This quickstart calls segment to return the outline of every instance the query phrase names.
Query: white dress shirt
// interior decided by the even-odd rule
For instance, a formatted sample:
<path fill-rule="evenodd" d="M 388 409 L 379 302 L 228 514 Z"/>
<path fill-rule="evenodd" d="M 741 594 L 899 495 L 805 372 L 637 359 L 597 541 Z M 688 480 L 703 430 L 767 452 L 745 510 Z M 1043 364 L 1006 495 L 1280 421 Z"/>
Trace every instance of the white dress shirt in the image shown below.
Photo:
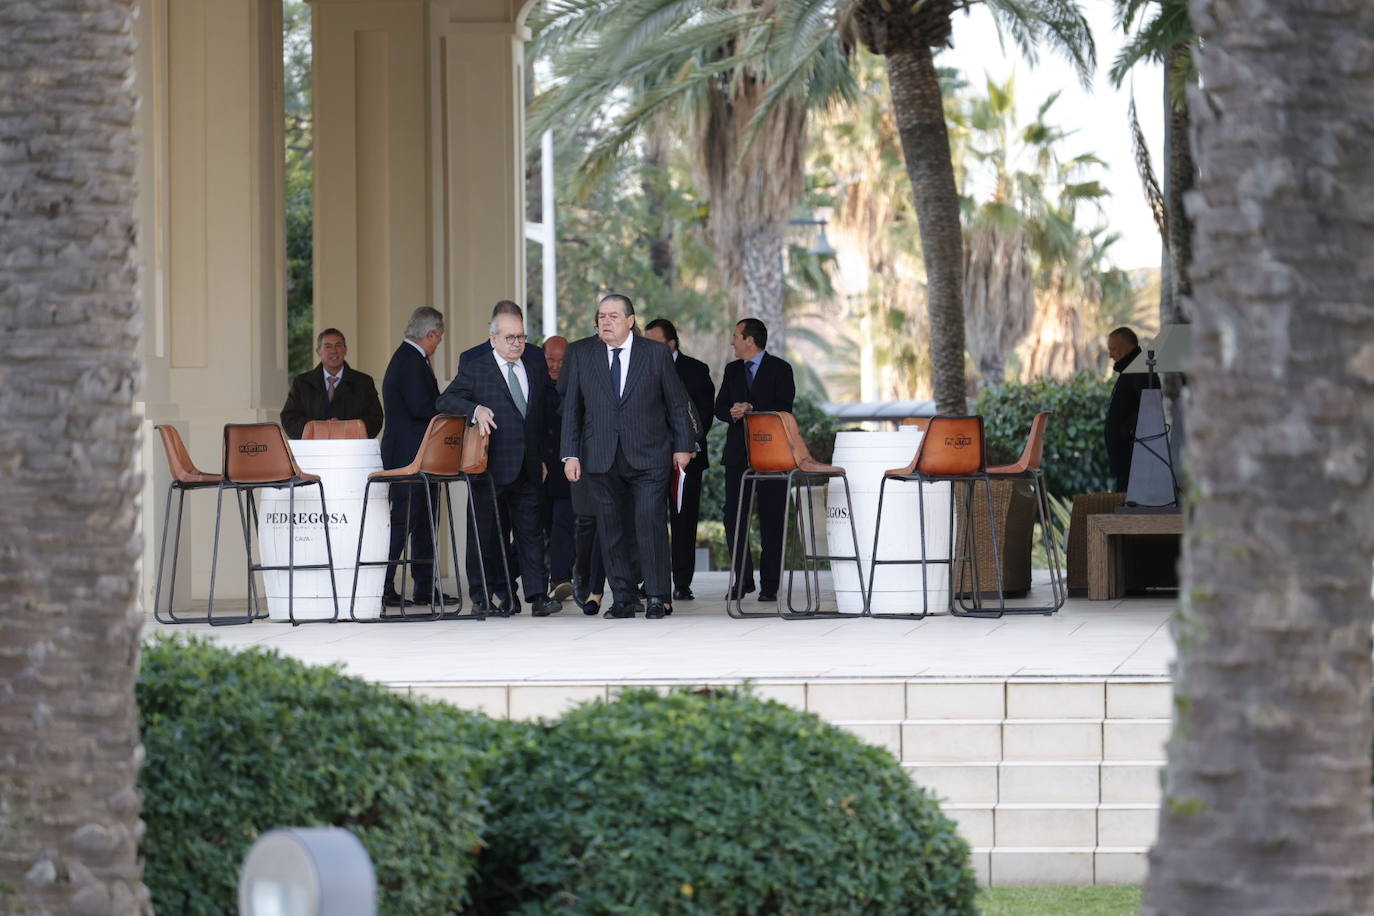
<path fill-rule="evenodd" d="M 522 359 L 513 360 L 515 367 L 515 374 L 527 405 L 529 401 L 529 380 Z M 493 347 L 492 352 L 503 380 L 509 387 L 508 376 L 508 365 L 513 362 L 500 355 Z"/>

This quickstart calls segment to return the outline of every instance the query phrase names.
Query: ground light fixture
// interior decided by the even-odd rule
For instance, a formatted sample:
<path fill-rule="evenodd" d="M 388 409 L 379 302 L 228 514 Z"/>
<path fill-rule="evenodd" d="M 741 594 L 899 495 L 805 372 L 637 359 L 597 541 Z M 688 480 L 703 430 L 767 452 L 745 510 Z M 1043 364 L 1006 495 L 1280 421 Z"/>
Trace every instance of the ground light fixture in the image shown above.
<path fill-rule="evenodd" d="M 366 849 L 351 832 L 339 828 L 278 828 L 261 835 L 250 849 L 241 870 L 238 895 L 240 916 L 376 916 L 376 882 L 372 863 Z"/>

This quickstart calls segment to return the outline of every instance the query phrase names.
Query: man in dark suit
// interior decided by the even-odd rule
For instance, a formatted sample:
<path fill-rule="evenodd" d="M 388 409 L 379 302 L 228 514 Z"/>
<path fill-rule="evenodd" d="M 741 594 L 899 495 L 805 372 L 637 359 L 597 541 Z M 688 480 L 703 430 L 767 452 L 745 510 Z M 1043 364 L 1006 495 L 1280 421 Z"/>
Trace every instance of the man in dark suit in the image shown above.
<path fill-rule="evenodd" d="M 663 618 L 671 608 L 671 580 L 665 495 L 671 473 L 688 465 L 695 443 L 690 420 L 687 394 L 671 362 L 671 353 L 662 343 L 634 336 L 634 307 L 629 297 L 613 294 L 602 299 L 596 313 L 598 336 L 570 344 L 563 369 L 563 452 L 565 476 L 576 484 L 585 473 L 596 510 L 598 532 L 615 600 L 604 616 L 615 618 L 633 617 L 641 608 L 626 540 L 635 538 L 648 596 L 646 618 Z M 628 504 L 633 504 L 634 531 L 628 532 L 620 510 Z"/>
<path fill-rule="evenodd" d="M 1110 472 L 1114 478 L 1117 491 L 1125 493 L 1128 489 L 1135 439 L 1135 430 L 1139 414 L 1141 393 L 1149 385 L 1151 376 L 1147 373 L 1127 373 L 1122 372 L 1142 353 L 1136 334 L 1128 327 L 1119 327 L 1108 334 L 1107 350 L 1117 376 L 1111 395 L 1104 426 L 1104 435 Z"/>
<path fill-rule="evenodd" d="M 711 425 L 715 392 L 707 364 L 681 353 L 675 325 L 667 318 L 659 318 L 646 325 L 644 337 L 662 342 L 669 347 L 679 376 L 694 408 L 698 422 L 696 453 L 687 466 L 680 511 L 670 504 L 673 593 L 674 600 L 682 601 L 695 599 L 691 589 L 694 574 L 702 476 L 709 464 L 707 454 L 707 434 Z"/>
<path fill-rule="evenodd" d="M 575 516 L 571 499 L 571 486 L 562 471 L 561 457 L 558 453 L 561 440 L 560 398 L 555 388 L 547 414 L 548 434 L 545 438 L 545 456 L 547 472 L 544 483 L 544 527 L 547 540 L 552 597 L 562 600 L 573 596 L 572 580 L 575 555 Z M 550 380 L 557 386 L 568 342 L 564 337 L 556 335 L 545 340 L 544 353 Z"/>
<path fill-rule="evenodd" d="M 729 425 L 722 461 L 726 476 L 725 526 L 727 543 L 733 545 L 732 563 L 735 573 L 735 587 L 741 595 L 754 591 L 753 560 L 748 538 L 749 518 L 744 518 L 739 543 L 735 544 L 735 522 L 739 505 L 748 505 L 750 494 L 747 489 L 741 492 L 742 477 L 748 466 L 744 414 L 751 411 L 792 411 L 795 393 L 792 368 L 786 361 L 766 352 L 767 328 L 759 319 L 747 318 L 736 324 L 732 344 L 737 359 L 727 364 L 715 403 L 715 416 Z M 776 601 L 781 571 L 783 536 L 782 528 L 786 497 L 785 483 L 775 481 L 759 484 L 757 501 L 761 541 L 759 601 Z"/>
<path fill-rule="evenodd" d="M 476 526 L 487 556 L 496 558 L 504 547 L 498 524 L 499 505 L 504 504 L 512 526 L 525 596 L 534 616 L 547 616 L 562 610 L 559 602 L 548 597 L 541 524 L 544 440 L 551 383 L 541 363 L 528 353 L 523 319 L 509 314 L 497 314 L 489 326 L 490 354 L 462 361 L 457 375 L 436 404 L 440 412 L 468 416 L 472 427 L 468 433 L 489 437 L 487 471 L 496 487 L 496 503 L 487 488 L 475 487 L 474 496 L 478 518 Z M 514 610 L 514 584 L 509 582 L 510 610 Z"/>
<path fill-rule="evenodd" d="M 493 581 L 492 576 L 504 577 L 504 573 L 499 554 L 487 554 L 487 574 L 491 597 L 483 593 L 477 548 L 478 538 L 473 515 L 469 512 L 466 524 L 466 566 L 469 577 L 469 588 L 471 596 L 479 605 L 490 601 L 497 607 L 520 613 L 519 601 L 512 601 L 510 596 L 516 595 L 513 586 L 502 581 Z M 504 501 L 499 501 L 499 531 L 503 537 L 508 566 L 518 575 L 519 560 L 511 540 L 512 525 Z M 494 350 L 490 340 L 485 340 L 462 352 L 459 357 L 459 372 L 466 361 L 477 359 L 492 359 Z M 514 316 L 523 322 L 523 309 L 512 300 L 500 300 L 494 306 L 491 313 L 492 322 L 500 315 Z M 527 358 L 536 362 L 543 371 L 547 372 L 544 353 L 540 347 L 527 342 L 522 360 Z M 482 541 L 484 553 L 491 546 Z"/>
<path fill-rule="evenodd" d="M 313 369 L 294 378 L 285 404 L 281 412 L 281 424 L 290 439 L 301 439 L 306 423 L 313 420 L 339 419 L 344 420 L 363 419 L 368 437 L 375 437 L 381 430 L 383 423 L 383 409 L 372 377 L 354 369 L 346 363 L 347 345 L 343 333 L 332 327 L 319 332 L 315 351 L 320 361 Z"/>
<path fill-rule="evenodd" d="M 381 443 L 381 457 L 385 469 L 405 467 L 414 460 L 430 420 L 437 412 L 435 405 L 439 391 L 430 359 L 442 341 L 445 331 L 443 315 L 437 310 L 427 306 L 416 309 L 409 319 L 404 334 L 405 338 L 392 357 L 384 376 L 382 391 L 386 417 Z M 387 607 L 402 607 L 405 598 L 395 588 L 396 561 L 403 555 L 406 529 L 409 525 L 411 559 L 428 561 L 411 565 L 414 582 L 414 601 L 418 604 L 430 604 L 432 595 L 436 603 L 456 603 L 456 599 L 442 593 L 434 578 L 434 547 L 431 529 L 433 518 L 426 511 L 426 496 L 423 484 L 392 484 L 389 489 L 391 505 L 391 538 L 383 601 Z M 437 511 L 437 490 L 431 488 L 431 499 Z"/>

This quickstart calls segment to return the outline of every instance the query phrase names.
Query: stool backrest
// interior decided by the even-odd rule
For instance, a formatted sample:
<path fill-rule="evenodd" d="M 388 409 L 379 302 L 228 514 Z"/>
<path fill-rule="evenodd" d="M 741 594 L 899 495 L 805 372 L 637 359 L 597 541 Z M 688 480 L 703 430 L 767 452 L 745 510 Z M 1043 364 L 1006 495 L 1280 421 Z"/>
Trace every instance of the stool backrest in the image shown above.
<path fill-rule="evenodd" d="M 303 475 L 291 451 L 282 428 L 273 422 L 253 424 L 225 424 L 224 431 L 223 474 L 226 481 L 234 483 L 265 483 L 289 480 Z"/>
<path fill-rule="evenodd" d="M 301 439 L 310 440 L 363 439 L 368 438 L 364 421 L 360 419 L 343 420 L 339 419 L 328 419 L 307 421 Z"/>
<path fill-rule="evenodd" d="M 460 472 L 473 475 L 484 473 L 487 467 L 490 441 L 490 437 L 482 435 L 474 428 L 470 427 L 463 433 Z"/>
<path fill-rule="evenodd" d="M 181 483 L 196 483 L 215 476 L 198 470 L 192 461 L 186 448 L 176 428 L 169 425 L 158 425 L 154 428 L 159 432 L 171 475 L 174 480 Z"/>
<path fill-rule="evenodd" d="M 1053 411 L 1040 411 L 1034 417 L 1027 442 L 1019 459 L 1014 467 L 1021 471 L 1030 470 L 1037 470 L 1041 467 L 1043 456 L 1045 434 L 1049 417 Z"/>
<path fill-rule="evenodd" d="M 455 476 L 462 472 L 463 449 L 467 431 L 467 417 L 440 413 L 430 420 L 412 467 L 415 471 L 447 476 Z"/>
<path fill-rule="evenodd" d="M 798 463 L 788 438 L 784 417 L 791 418 L 791 414 L 780 412 L 751 412 L 744 415 L 748 461 L 751 470 L 763 473 L 787 472 L 796 469 Z"/>
<path fill-rule="evenodd" d="M 986 470 L 985 445 L 982 416 L 939 416 L 931 418 L 918 448 L 914 471 L 928 476 L 953 477 L 981 474 Z"/>
<path fill-rule="evenodd" d="M 901 422 L 900 426 L 914 426 L 919 429 L 924 430 L 926 429 L 930 418 L 922 417 L 906 417 Z"/>

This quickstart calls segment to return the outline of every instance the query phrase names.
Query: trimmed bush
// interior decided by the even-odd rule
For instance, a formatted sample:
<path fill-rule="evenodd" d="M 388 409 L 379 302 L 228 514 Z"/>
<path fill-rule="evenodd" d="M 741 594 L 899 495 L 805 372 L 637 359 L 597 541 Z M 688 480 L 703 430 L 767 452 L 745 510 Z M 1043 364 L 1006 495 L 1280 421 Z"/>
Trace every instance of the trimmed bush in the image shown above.
<path fill-rule="evenodd" d="M 395 914 L 459 913 L 466 900 L 478 848 L 482 806 L 476 748 L 489 748 L 502 725 L 446 706 L 408 701 L 330 668 L 311 667 L 260 649 L 235 654 L 199 641 L 159 640 L 144 649 L 137 691 L 146 761 L 139 778 L 143 799 L 145 879 L 159 913 L 234 914 L 239 867 L 258 834 L 279 826 L 339 826 L 352 830 L 371 854 L 378 880 L 380 912 Z"/>
<path fill-rule="evenodd" d="M 1015 462 L 1022 451 L 1034 416 L 1039 410 L 1054 410 L 1047 429 L 1043 467 L 1049 492 L 1069 500 L 1074 494 L 1109 491 L 1114 487 L 1110 476 L 1103 434 L 1103 428 L 1113 384 L 1084 370 L 1067 382 L 1041 378 L 1030 383 L 1008 382 L 984 388 L 979 394 L 976 411 L 983 416 L 988 443 L 988 460 L 991 465 Z"/>
<path fill-rule="evenodd" d="M 966 845 L 932 799 L 915 787 L 890 755 L 811 715 L 739 691 L 659 694 L 643 689 L 574 709 L 556 723 L 538 725 L 512 741 L 490 784 L 493 802 L 488 844 L 480 859 L 479 913 L 883 913 L 973 913 L 976 889 Z"/>

